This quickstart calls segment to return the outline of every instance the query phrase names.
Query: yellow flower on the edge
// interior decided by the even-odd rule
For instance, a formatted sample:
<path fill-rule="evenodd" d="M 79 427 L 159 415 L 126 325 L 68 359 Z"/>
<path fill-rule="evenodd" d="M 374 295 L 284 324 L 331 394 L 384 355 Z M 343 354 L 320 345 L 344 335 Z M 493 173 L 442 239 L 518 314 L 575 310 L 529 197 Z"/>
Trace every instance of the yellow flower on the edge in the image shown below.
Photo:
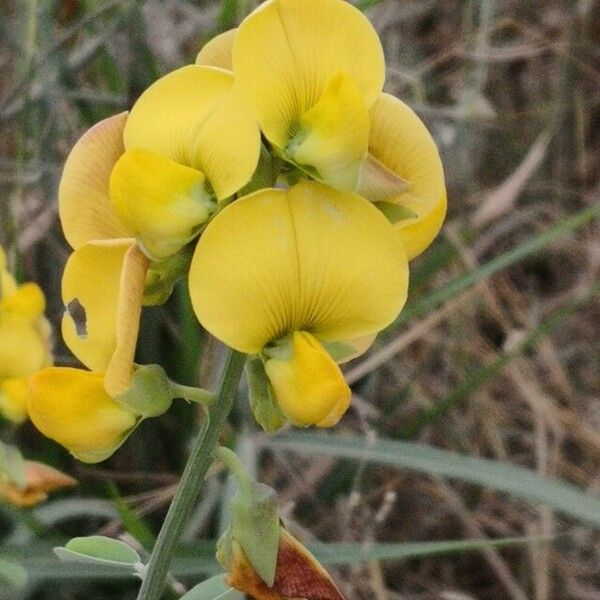
<path fill-rule="evenodd" d="M 408 283 L 407 257 L 399 238 L 388 221 L 372 204 L 353 194 L 342 193 L 315 182 L 302 182 L 288 190 L 267 189 L 242 198 L 226 208 L 209 224 L 199 242 L 190 268 L 189 283 L 193 306 L 202 325 L 217 338 L 238 351 L 261 355 L 280 408 L 288 419 L 298 425 L 330 426 L 336 423 L 348 407 L 350 391 L 339 368 L 330 354 L 332 347 L 346 347 L 349 355 L 366 350 L 364 339 L 370 339 L 394 319 L 405 303 Z"/>
<path fill-rule="evenodd" d="M 26 401 L 28 379 L 34 372 L 52 362 L 50 347 L 50 327 L 44 316 L 45 301 L 42 291 L 36 284 L 30 283 L 18 285 L 6 268 L 6 260 L 4 252 L 0 247 L 0 414 L 18 424 L 27 418 Z"/>

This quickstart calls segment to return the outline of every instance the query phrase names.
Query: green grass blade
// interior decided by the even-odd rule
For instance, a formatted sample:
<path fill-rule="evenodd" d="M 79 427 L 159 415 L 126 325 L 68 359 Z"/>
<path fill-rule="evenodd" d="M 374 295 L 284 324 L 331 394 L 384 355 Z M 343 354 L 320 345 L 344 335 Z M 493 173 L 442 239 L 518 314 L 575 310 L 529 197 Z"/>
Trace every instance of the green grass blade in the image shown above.
<path fill-rule="evenodd" d="M 370 443 L 362 437 L 354 435 L 345 436 L 307 432 L 294 432 L 271 438 L 261 437 L 257 443 L 272 449 L 286 450 L 305 455 L 330 456 L 341 458 L 349 458 L 456 479 L 494 489 L 532 503 L 548 505 L 560 513 L 600 527 L 600 498 L 567 483 L 555 479 L 542 477 L 534 472 L 517 466 L 480 458 L 462 455 L 420 444 L 382 439 Z"/>

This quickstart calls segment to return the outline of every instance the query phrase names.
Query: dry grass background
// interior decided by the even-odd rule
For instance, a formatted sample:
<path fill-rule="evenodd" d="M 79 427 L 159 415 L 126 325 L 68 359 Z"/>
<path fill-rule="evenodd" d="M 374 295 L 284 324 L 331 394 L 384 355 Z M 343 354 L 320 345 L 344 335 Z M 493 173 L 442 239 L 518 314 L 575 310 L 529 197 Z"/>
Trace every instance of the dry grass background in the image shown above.
<path fill-rule="evenodd" d="M 366 0 L 367 13 L 382 37 L 388 63 L 387 89 L 413 106 L 431 128 L 443 154 L 449 192 L 449 216 L 441 237 L 427 254 L 414 263 L 410 304 L 447 285 L 600 200 L 600 4 L 594 0 L 470 0 Z M 594 220 L 481 281 L 450 300 L 387 331 L 373 350 L 347 368 L 357 400 L 339 430 L 410 440 L 467 454 L 510 462 L 597 492 L 600 486 L 600 397 L 598 273 L 600 266 L 598 224 Z M 126 109 L 149 83 L 162 73 L 192 60 L 202 42 L 239 21 L 252 6 L 241 0 L 206 3 L 191 1 L 2 0 L 0 12 L 0 237 L 21 277 L 39 281 L 49 295 L 48 314 L 56 325 L 60 316 L 59 277 L 68 252 L 56 218 L 56 187 L 66 153 L 83 130 L 104 116 Z M 375 561 L 334 571 L 349 598 L 371 600 L 422 599 L 600 600 L 600 536 L 590 527 L 487 489 L 417 474 L 330 458 L 306 459 L 278 451 L 259 457 L 246 412 L 241 408 L 234 425 L 246 462 L 278 490 L 290 527 L 304 540 L 366 541 L 415 541 L 528 535 L 557 537 L 526 546 L 384 563 Z M 28 427 L 15 432 L 5 425 L 4 438 L 18 440 L 27 452 L 79 473 L 81 502 L 117 494 L 110 480 L 142 519 L 132 521 L 129 511 L 109 520 L 96 516 L 57 527 L 50 533 L 68 535 L 103 531 L 114 534 L 136 526 L 140 537 L 157 530 L 185 456 L 187 437 L 194 429 L 190 411 L 176 410 L 147 425 L 101 470 L 79 466 Z M 201 377 L 210 381 L 220 369 L 220 350 L 197 330 L 183 289 L 167 305 L 145 316 L 140 360 L 161 360 L 184 384 L 196 381 L 199 350 L 203 350 Z M 56 582 L 34 592 L 31 598 L 134 598 L 134 585 Z M 215 505 L 224 485 L 214 474 L 187 535 L 215 536 Z M 552 330 L 524 349 L 518 345 L 550 315 L 554 315 Z M 72 362 L 57 339 L 58 363 Z M 30 526 L 32 517 L 21 513 L 18 518 Z"/>

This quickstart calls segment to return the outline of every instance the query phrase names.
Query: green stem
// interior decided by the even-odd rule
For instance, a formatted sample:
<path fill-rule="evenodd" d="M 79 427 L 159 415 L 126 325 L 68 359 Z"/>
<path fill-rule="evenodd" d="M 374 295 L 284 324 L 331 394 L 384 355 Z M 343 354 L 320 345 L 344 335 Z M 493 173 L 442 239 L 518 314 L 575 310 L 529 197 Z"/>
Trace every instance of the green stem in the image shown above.
<path fill-rule="evenodd" d="M 225 423 L 233 404 L 237 387 L 242 374 L 246 356 L 231 349 L 215 402 L 211 407 L 208 416 L 187 462 L 176 493 L 171 504 L 151 555 L 137 600 L 159 600 L 165 587 L 169 566 L 177 543 L 196 500 L 203 480 L 214 459 L 220 432 Z"/>
<path fill-rule="evenodd" d="M 215 402 L 216 398 L 215 394 L 203 389 L 179 384 L 170 381 L 170 386 L 175 398 L 181 398 L 189 402 L 205 405 L 211 405 Z"/>

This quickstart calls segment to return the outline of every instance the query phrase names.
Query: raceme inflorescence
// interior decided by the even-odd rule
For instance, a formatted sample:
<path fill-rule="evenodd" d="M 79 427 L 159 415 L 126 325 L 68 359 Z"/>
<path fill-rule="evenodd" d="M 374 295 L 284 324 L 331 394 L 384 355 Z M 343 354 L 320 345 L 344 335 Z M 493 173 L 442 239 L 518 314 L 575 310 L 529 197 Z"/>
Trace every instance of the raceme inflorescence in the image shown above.
<path fill-rule="evenodd" d="M 394 321 L 407 299 L 410 261 L 424 251 L 438 233 L 447 210 L 442 165 L 434 141 L 417 115 L 403 102 L 383 91 L 385 72 L 383 50 L 375 30 L 361 12 L 343 0 L 269 0 L 243 20 L 239 28 L 217 36 L 201 50 L 195 62 L 167 74 L 144 91 L 128 113 L 117 114 L 95 125 L 76 143 L 65 164 L 59 190 L 59 211 L 64 234 L 73 250 L 64 271 L 62 293 L 66 309 L 62 325 L 63 340 L 86 368 L 47 367 L 38 371 L 30 384 L 27 405 L 33 424 L 85 462 L 97 462 L 110 456 L 143 419 L 163 414 L 177 396 L 210 404 L 215 396 L 172 383 L 157 365 L 136 365 L 134 359 L 142 306 L 165 303 L 178 279 L 187 277 L 192 306 L 202 327 L 233 350 L 248 355 L 246 367 L 253 413 L 263 429 L 274 431 L 287 422 L 299 426 L 332 427 L 350 406 L 351 393 L 339 365 L 367 351 L 378 333 Z"/>

